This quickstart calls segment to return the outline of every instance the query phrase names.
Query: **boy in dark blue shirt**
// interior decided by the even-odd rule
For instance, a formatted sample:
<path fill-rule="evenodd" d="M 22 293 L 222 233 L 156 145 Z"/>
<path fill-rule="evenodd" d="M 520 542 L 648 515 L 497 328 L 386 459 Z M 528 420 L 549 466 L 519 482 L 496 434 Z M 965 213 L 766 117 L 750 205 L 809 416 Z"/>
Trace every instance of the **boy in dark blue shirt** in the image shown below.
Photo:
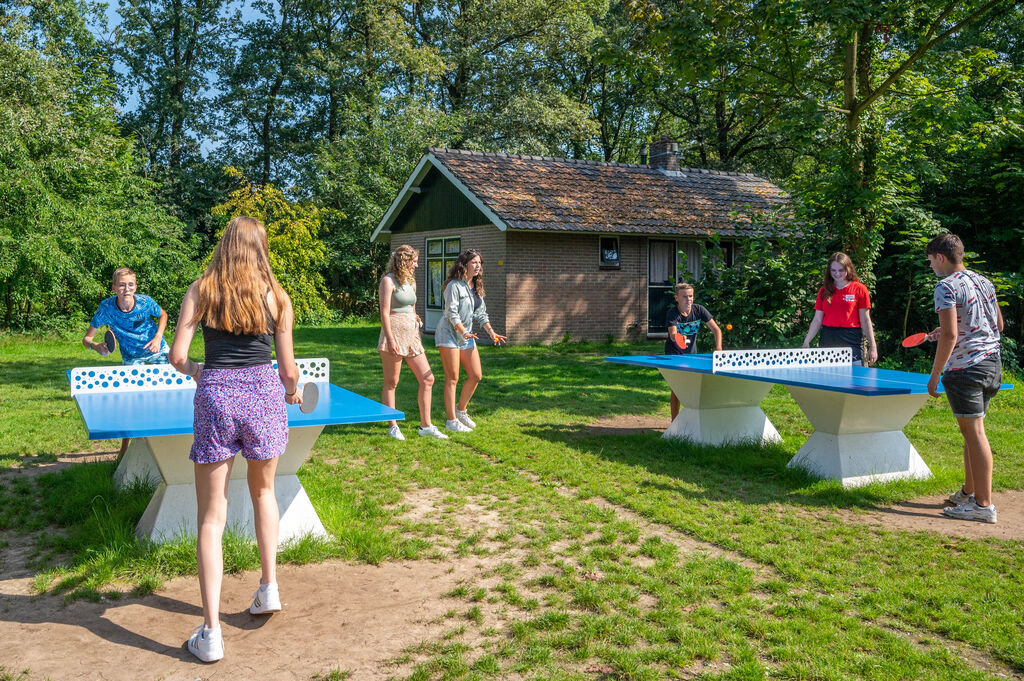
<path fill-rule="evenodd" d="M 681 282 L 675 286 L 675 299 L 677 304 L 669 309 L 666 318 L 668 333 L 665 345 L 665 354 L 687 354 L 696 352 L 696 338 L 702 323 L 706 324 L 715 336 L 715 351 L 721 351 L 723 334 L 710 313 L 704 306 L 694 303 L 694 288 L 690 283 Z M 678 414 L 680 405 L 678 397 L 672 391 L 670 401 L 670 410 L 673 421 Z"/>

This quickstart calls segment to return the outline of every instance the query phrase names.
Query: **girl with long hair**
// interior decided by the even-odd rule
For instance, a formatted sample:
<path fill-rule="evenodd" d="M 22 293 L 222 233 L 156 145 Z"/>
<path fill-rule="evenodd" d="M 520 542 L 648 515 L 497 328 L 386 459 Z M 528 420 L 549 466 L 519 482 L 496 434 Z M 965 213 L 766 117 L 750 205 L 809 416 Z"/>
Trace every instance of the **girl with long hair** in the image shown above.
<path fill-rule="evenodd" d="M 435 332 L 435 343 L 438 348 L 445 374 L 444 399 L 446 414 L 445 429 L 455 432 L 470 432 L 476 425 L 468 414 L 468 404 L 482 377 L 482 369 L 476 341 L 478 335 L 473 332 L 474 325 L 484 330 L 496 346 L 506 342 L 508 338 L 495 332 L 491 326 L 486 310 L 482 271 L 482 256 L 477 249 L 468 249 L 459 255 L 442 287 L 444 300 L 443 316 Z M 456 403 L 456 394 L 460 366 L 465 370 L 466 378 Z"/>
<path fill-rule="evenodd" d="M 416 295 L 415 271 L 418 267 L 418 251 L 409 245 L 401 245 L 392 252 L 387 267 L 387 273 L 381 280 L 379 287 L 379 304 L 381 320 L 381 329 L 377 348 L 381 357 L 383 373 L 382 403 L 395 408 L 395 395 L 403 360 L 413 372 L 418 382 L 418 404 L 420 412 L 420 426 L 417 431 L 420 436 L 447 439 L 449 438 L 431 423 L 431 395 L 434 377 L 426 357 L 420 336 L 421 321 L 415 311 Z M 398 440 L 405 439 L 396 421 L 392 420 L 389 424 L 388 436 Z"/>
<path fill-rule="evenodd" d="M 284 453 L 289 434 L 285 404 L 301 404 L 292 338 L 293 312 L 291 301 L 271 271 L 266 231 L 260 222 L 250 217 L 234 217 L 227 226 L 203 275 L 190 286 L 181 305 L 178 325 L 171 348 L 170 361 L 180 372 L 196 377 L 197 387 L 194 402 L 194 439 L 189 458 L 193 461 L 198 505 L 197 561 L 204 620 L 188 640 L 188 649 L 204 663 L 222 659 L 224 646 L 219 619 L 219 604 L 223 573 L 222 540 L 227 511 L 227 488 L 236 451 L 247 460 L 247 476 L 254 514 L 256 538 L 261 562 L 261 580 L 249 610 L 253 614 L 266 614 L 282 609 L 276 578 L 279 514 L 274 488 L 274 478 L 279 455 Z M 196 363 L 187 356 L 195 331 L 201 324 L 205 345 L 205 362 Z M 276 350 L 279 371 L 273 372 L 271 346 Z"/>
<path fill-rule="evenodd" d="M 820 328 L 821 334 L 819 347 L 851 347 L 853 354 L 853 361 L 868 366 L 877 361 L 878 356 L 876 342 L 870 315 L 871 302 L 868 290 L 858 277 L 852 260 L 844 253 L 836 252 L 828 259 L 823 284 L 817 295 L 814 314 L 802 347 L 808 347 Z M 867 352 L 864 354 L 864 343 L 867 339 Z"/>

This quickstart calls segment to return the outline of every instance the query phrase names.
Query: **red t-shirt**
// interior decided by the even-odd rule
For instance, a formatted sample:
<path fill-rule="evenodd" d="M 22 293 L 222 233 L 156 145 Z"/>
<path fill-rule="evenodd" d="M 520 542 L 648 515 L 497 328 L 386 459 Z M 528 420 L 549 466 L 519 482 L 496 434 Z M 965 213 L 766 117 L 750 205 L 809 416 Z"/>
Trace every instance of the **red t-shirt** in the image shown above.
<path fill-rule="evenodd" d="M 815 310 L 823 311 L 824 315 L 822 322 L 824 326 L 846 328 L 857 328 L 861 326 L 859 314 L 859 309 L 871 309 L 869 292 L 862 282 L 851 282 L 843 289 L 836 289 L 830 301 L 827 300 L 827 293 L 824 287 L 820 287 L 815 304 Z"/>

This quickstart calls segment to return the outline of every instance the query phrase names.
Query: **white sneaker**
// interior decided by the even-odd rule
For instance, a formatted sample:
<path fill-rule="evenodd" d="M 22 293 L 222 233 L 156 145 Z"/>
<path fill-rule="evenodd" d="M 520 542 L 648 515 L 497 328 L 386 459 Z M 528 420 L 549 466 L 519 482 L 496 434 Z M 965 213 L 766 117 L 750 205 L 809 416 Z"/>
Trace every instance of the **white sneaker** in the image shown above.
<path fill-rule="evenodd" d="M 473 430 L 476 426 L 475 422 L 471 419 L 466 411 L 462 411 L 455 409 L 456 419 L 464 425 Z"/>
<path fill-rule="evenodd" d="M 430 425 L 430 426 L 418 428 L 418 435 L 425 437 L 432 437 L 438 439 L 449 439 L 449 437 L 443 433 L 434 425 Z"/>
<path fill-rule="evenodd" d="M 961 487 L 947 497 L 946 502 L 954 506 L 958 506 L 971 499 L 972 495 L 965 493 Z"/>
<path fill-rule="evenodd" d="M 390 426 L 387 433 L 388 437 L 395 439 L 399 441 L 404 441 L 405 438 L 398 425 Z"/>
<path fill-rule="evenodd" d="M 446 420 L 445 425 L 445 429 L 449 431 L 465 433 L 472 432 L 472 429 L 456 419 Z"/>
<path fill-rule="evenodd" d="M 250 613 L 256 615 L 277 612 L 282 609 L 277 583 L 261 584 L 253 596 L 253 601 L 250 607 Z"/>
<path fill-rule="evenodd" d="M 955 507 L 948 507 L 943 509 L 943 514 L 949 517 L 964 520 L 983 522 L 993 524 L 997 523 L 997 515 L 995 505 L 983 506 L 978 505 L 973 498 Z"/>
<path fill-rule="evenodd" d="M 210 629 L 201 624 L 194 630 L 187 643 L 189 651 L 203 662 L 214 662 L 224 658 L 224 645 L 221 627 Z"/>

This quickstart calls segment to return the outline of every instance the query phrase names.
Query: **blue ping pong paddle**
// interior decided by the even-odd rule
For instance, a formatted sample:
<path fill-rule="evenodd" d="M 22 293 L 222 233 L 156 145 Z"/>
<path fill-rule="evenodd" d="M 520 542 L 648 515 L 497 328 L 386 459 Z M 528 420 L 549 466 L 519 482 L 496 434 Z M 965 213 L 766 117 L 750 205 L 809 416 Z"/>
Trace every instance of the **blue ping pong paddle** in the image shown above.
<path fill-rule="evenodd" d="M 308 382 L 304 384 L 302 392 L 302 401 L 300 405 L 300 412 L 309 414 L 315 409 L 318 402 L 319 394 L 319 390 L 316 383 Z"/>

